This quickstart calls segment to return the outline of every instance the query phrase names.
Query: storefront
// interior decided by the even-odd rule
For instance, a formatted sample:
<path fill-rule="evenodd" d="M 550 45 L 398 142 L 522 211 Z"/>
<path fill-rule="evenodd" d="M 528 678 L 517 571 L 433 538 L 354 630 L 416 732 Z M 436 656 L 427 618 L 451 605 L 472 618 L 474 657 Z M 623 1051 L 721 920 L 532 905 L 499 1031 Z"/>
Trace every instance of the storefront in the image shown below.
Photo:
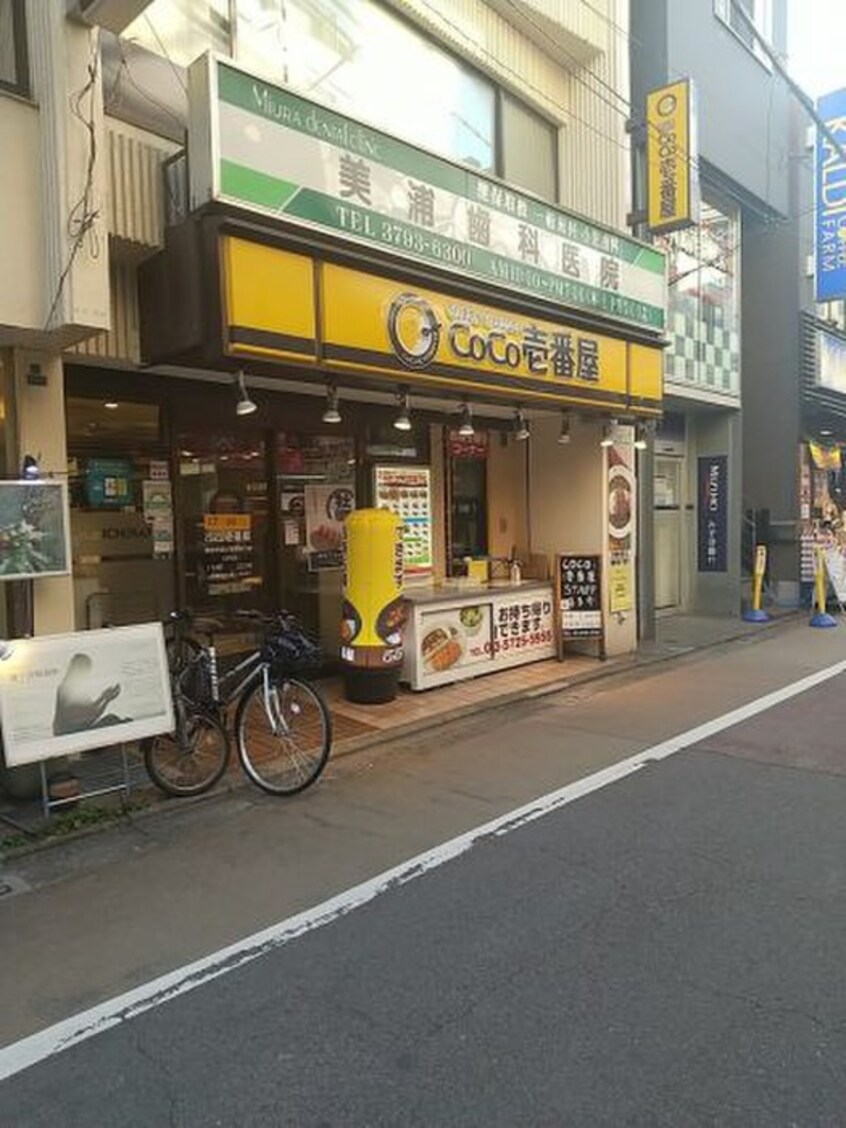
<path fill-rule="evenodd" d="M 68 436 L 78 625 L 157 616 L 176 603 L 204 610 L 287 606 L 320 633 L 328 653 L 337 654 L 343 568 L 343 520 L 354 507 L 387 506 L 404 518 L 405 588 L 420 630 L 431 620 L 458 621 L 422 681 L 454 680 L 462 666 L 491 664 L 495 655 L 545 657 L 554 651 L 553 562 L 559 553 L 594 553 L 603 561 L 603 613 L 609 652 L 631 649 L 636 642 L 634 508 L 638 429 L 660 416 L 665 286 L 663 257 L 654 250 L 367 128 L 216 61 L 205 60 L 191 93 L 213 111 L 190 134 L 192 193 L 197 209 L 140 272 L 142 350 L 148 368 L 142 373 L 115 373 L 82 366 L 68 370 Z M 279 187 L 287 161 L 288 190 Z"/>

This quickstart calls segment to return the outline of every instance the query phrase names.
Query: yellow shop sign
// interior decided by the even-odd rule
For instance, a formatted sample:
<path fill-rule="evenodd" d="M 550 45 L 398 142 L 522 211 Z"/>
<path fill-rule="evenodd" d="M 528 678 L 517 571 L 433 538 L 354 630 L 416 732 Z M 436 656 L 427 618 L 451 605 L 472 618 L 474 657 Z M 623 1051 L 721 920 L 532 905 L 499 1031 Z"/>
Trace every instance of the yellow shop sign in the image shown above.
<path fill-rule="evenodd" d="M 302 255 L 228 236 L 221 239 L 224 309 L 224 352 L 258 359 L 317 363 L 330 374 L 345 371 L 462 391 L 485 390 L 527 400 L 552 400 L 593 407 L 624 408 L 645 414 L 661 411 L 662 349 L 575 328 L 564 322 L 535 318 Z"/>

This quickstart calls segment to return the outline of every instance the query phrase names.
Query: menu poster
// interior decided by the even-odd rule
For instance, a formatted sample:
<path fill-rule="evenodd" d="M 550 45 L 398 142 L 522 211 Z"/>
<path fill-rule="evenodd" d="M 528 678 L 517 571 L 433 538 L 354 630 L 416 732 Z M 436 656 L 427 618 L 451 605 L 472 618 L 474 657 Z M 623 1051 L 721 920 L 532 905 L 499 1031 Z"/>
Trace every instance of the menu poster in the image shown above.
<path fill-rule="evenodd" d="M 207 592 L 210 596 L 244 594 L 262 585 L 261 577 L 256 575 L 252 529 L 252 518 L 250 514 L 205 514 L 203 520 L 203 567 Z"/>
<path fill-rule="evenodd" d="M 433 567 L 431 490 L 431 475 L 428 467 L 376 466 L 374 470 L 375 504 L 376 508 L 386 508 L 398 515 L 403 522 L 404 577 L 423 577 L 431 574 Z"/>
<path fill-rule="evenodd" d="M 582 555 L 562 554 L 556 558 L 556 585 L 561 635 L 562 640 L 583 639 L 603 639 L 602 603 L 601 560 L 599 555 Z"/>
<path fill-rule="evenodd" d="M 306 534 L 306 550 L 309 555 L 309 563 L 312 570 L 342 567 L 344 562 L 344 521 L 355 506 L 354 490 L 349 486 L 320 483 L 306 485 L 304 489 Z"/>

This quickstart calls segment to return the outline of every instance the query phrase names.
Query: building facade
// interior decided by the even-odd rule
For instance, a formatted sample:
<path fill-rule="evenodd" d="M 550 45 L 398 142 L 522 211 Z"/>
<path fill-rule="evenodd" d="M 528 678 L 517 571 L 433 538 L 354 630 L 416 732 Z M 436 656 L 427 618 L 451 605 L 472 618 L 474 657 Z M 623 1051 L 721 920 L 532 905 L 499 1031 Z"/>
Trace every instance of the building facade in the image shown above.
<path fill-rule="evenodd" d="M 606 649 L 631 650 L 637 639 L 636 498 L 638 427 L 660 417 L 665 271 L 663 255 L 629 238 L 628 5 L 621 0 L 584 3 L 322 0 L 101 3 L 92 27 L 60 1 L 0 0 L 0 20 L 14 32 L 0 90 L 0 132 L 21 161 L 3 163 L 0 232 L 12 264 L 0 283 L 5 472 L 14 476 L 27 456 L 69 484 L 72 576 L 38 580 L 26 591 L 7 585 L 5 632 L 54 631 L 160 618 L 176 604 L 225 612 L 241 606 L 294 608 L 336 650 L 342 583 L 338 525 L 350 506 L 391 504 L 405 517 L 408 588 L 458 579 L 476 559 L 504 585 L 516 574 L 546 585 L 557 554 L 588 554 L 600 560 Z M 549 652 L 552 608 L 514 597 L 525 640 L 508 646 Z"/>
<path fill-rule="evenodd" d="M 795 385 L 796 257 L 785 243 L 790 208 L 789 177 L 795 159 L 790 150 L 789 117 L 791 94 L 773 67 L 751 24 L 782 57 L 786 50 L 786 0 L 759 0 L 741 5 L 748 19 L 728 0 L 695 0 L 684 5 L 668 0 L 633 0 L 631 35 L 633 105 L 641 117 L 648 92 L 684 76 L 692 79 L 697 93 L 698 155 L 692 162 L 702 191 L 699 224 L 658 238 L 669 258 L 668 347 L 665 357 L 665 415 L 655 442 L 651 497 L 641 502 L 654 515 L 654 561 L 642 560 L 643 619 L 647 627 L 652 615 L 678 610 L 723 614 L 738 614 L 755 535 L 747 516 L 756 504 L 747 489 L 749 458 L 743 452 L 748 435 L 760 433 L 756 397 L 770 395 L 774 367 Z M 641 188 L 645 182 L 642 133 L 635 164 L 635 181 Z M 721 514 L 716 544 L 707 516 L 709 508 Z"/>

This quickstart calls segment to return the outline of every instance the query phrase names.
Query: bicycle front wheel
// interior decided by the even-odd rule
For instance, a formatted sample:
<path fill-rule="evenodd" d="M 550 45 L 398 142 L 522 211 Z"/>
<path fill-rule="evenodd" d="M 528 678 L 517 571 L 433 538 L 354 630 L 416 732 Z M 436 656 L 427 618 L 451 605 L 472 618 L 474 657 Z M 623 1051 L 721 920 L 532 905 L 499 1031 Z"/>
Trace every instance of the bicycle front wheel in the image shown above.
<path fill-rule="evenodd" d="M 315 782 L 325 766 L 331 748 L 331 720 L 328 708 L 316 688 L 304 681 L 291 677 L 260 680 L 242 697 L 238 707 L 235 725 L 239 758 L 247 775 L 261 789 L 273 795 L 292 795 L 302 791 Z"/>
<path fill-rule="evenodd" d="M 144 743 L 144 760 L 146 769 L 153 782 L 166 794 L 179 797 L 197 795 L 209 790 L 219 781 L 226 769 L 230 752 L 228 736 L 224 727 L 215 717 L 202 713 L 189 713 L 174 732 L 153 737 Z"/>

